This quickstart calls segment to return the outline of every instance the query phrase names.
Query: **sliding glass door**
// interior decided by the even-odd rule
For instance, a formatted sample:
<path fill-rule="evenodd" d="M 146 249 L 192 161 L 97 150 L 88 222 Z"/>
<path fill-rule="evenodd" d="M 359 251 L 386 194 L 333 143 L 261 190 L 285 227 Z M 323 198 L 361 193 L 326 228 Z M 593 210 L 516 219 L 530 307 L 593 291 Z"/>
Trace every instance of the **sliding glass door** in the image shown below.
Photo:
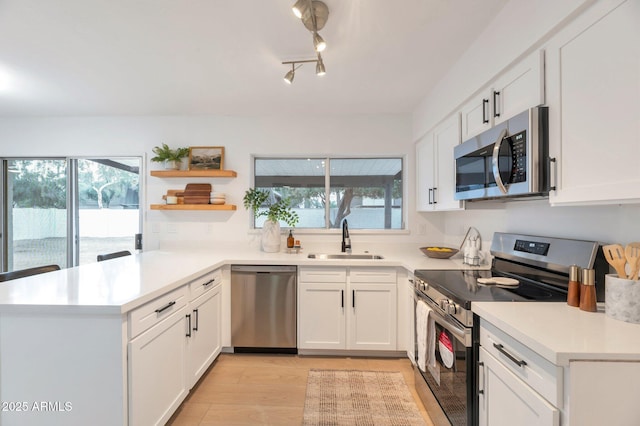
<path fill-rule="evenodd" d="M 5 257 L 6 267 L 9 271 L 50 264 L 56 264 L 63 268 L 67 266 L 68 239 L 67 214 L 67 161 L 63 159 L 17 159 L 7 161 L 6 173 L 4 221 Z"/>
<path fill-rule="evenodd" d="M 81 158 L 9 159 L 1 161 L 3 173 L 1 189 L 3 204 L 0 220 L 2 227 L 2 271 L 10 271 L 56 263 L 62 268 L 95 262 L 98 254 L 127 250 L 133 253 L 135 249 L 135 236 L 141 232 L 141 212 L 139 208 L 141 157 L 113 157 L 109 158 Z"/>
<path fill-rule="evenodd" d="M 135 235 L 140 233 L 139 184 L 141 158 L 94 158 L 92 159 L 79 159 L 71 164 L 77 164 L 77 201 L 76 217 L 78 240 L 79 265 L 95 262 L 97 255 L 126 250 L 133 253 L 135 249 Z"/>

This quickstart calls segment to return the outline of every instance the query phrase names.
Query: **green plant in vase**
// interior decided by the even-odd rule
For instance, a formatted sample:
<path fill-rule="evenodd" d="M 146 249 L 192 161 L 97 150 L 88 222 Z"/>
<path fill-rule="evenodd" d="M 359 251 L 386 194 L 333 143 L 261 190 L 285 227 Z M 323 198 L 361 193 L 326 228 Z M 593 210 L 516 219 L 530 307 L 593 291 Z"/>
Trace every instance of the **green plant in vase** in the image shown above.
<path fill-rule="evenodd" d="M 293 228 L 299 221 L 299 215 L 291 208 L 290 198 L 281 198 L 276 201 L 270 201 L 270 191 L 251 188 L 245 192 L 243 200 L 245 208 L 253 211 L 254 217 L 259 217 L 266 216 L 266 220 L 263 225 L 262 238 L 262 249 L 266 252 L 276 252 L 280 250 L 280 220 Z"/>
<path fill-rule="evenodd" d="M 164 164 L 165 169 L 172 169 L 176 170 L 181 168 L 182 158 L 189 156 L 189 148 L 182 147 L 174 149 L 171 149 L 165 142 L 161 146 L 157 146 L 152 149 L 152 152 L 156 155 L 150 159 L 153 162 L 159 162 Z"/>

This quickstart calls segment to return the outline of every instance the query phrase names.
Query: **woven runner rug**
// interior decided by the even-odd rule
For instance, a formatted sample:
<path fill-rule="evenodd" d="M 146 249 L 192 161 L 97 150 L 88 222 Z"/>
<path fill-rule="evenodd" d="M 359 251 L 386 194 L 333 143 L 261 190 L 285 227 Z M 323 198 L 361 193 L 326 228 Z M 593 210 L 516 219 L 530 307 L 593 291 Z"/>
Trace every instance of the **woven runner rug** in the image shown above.
<path fill-rule="evenodd" d="M 308 377 L 304 414 L 304 425 L 394 425 L 426 425 L 400 372 L 357 371 L 351 370 L 310 370 Z"/>

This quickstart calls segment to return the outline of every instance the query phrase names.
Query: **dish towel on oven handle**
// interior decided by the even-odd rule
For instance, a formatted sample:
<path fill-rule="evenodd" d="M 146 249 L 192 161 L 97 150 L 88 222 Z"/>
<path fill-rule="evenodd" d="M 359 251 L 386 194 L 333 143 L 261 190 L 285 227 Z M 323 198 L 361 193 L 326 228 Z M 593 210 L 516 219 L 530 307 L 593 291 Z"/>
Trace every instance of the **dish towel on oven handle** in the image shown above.
<path fill-rule="evenodd" d="M 417 352 L 417 364 L 421 371 L 426 372 L 428 367 L 435 368 L 435 352 L 436 340 L 435 323 L 431 313 L 431 309 L 428 305 L 419 299 L 416 304 L 416 326 Z"/>

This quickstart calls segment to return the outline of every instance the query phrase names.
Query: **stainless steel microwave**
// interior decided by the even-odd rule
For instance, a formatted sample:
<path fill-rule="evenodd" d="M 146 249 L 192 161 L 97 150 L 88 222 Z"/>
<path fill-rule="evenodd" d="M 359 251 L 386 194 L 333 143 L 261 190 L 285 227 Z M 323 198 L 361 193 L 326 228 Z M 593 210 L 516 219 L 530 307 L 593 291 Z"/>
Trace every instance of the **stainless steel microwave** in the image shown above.
<path fill-rule="evenodd" d="M 549 191 L 548 121 L 548 107 L 536 107 L 523 112 L 464 142 L 454 148 L 455 168 L 455 190 L 454 199 L 459 200 L 478 200 L 508 197 L 547 196 Z"/>

